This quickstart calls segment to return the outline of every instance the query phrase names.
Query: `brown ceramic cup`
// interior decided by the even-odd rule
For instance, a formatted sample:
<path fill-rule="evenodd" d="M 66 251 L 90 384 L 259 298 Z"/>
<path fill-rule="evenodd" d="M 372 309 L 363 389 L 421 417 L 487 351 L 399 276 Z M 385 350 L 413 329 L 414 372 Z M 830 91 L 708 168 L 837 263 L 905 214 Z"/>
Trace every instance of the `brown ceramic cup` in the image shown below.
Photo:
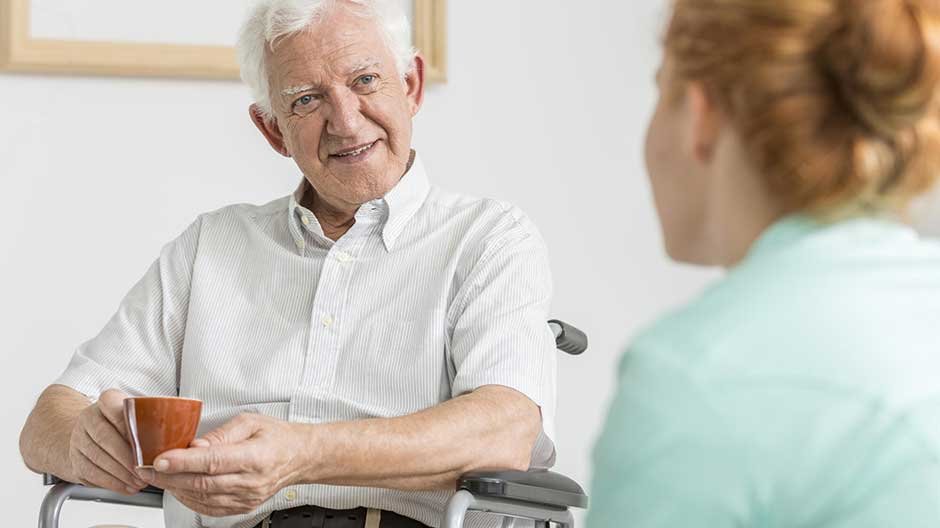
<path fill-rule="evenodd" d="M 194 399 L 166 397 L 136 397 L 124 399 L 124 415 L 134 460 L 136 467 L 148 468 L 153 466 L 154 460 L 160 454 L 173 449 L 187 448 L 195 437 L 201 416 L 202 402 Z"/>

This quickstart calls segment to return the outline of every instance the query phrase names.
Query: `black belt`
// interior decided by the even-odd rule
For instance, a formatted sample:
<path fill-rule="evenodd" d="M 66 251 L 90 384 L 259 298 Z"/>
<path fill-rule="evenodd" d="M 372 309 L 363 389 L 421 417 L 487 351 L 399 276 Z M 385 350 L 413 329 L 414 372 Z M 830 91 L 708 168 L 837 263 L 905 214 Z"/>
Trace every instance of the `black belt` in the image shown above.
<path fill-rule="evenodd" d="M 347 510 L 336 510 L 314 506 L 302 506 L 290 509 L 275 511 L 264 521 L 255 526 L 255 528 L 365 528 L 368 511 L 365 507 Z M 379 528 L 430 528 L 417 521 L 383 509 L 380 513 Z"/>

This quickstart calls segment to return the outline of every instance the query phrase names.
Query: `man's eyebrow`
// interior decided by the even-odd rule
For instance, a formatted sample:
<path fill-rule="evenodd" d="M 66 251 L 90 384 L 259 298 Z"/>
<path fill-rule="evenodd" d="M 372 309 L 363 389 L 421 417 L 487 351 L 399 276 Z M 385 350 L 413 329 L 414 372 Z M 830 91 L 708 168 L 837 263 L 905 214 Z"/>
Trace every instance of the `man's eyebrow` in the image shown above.
<path fill-rule="evenodd" d="M 373 68 L 381 67 L 381 61 L 374 59 L 364 59 L 348 70 L 347 76 L 351 76 Z M 312 84 L 305 84 L 288 87 L 279 93 L 283 96 L 291 96 L 306 91 L 317 88 L 317 86 Z"/>
<path fill-rule="evenodd" d="M 381 62 L 375 59 L 365 59 L 350 69 L 347 75 L 351 76 L 366 70 L 382 66 L 381 65 Z"/>
<path fill-rule="evenodd" d="M 289 87 L 281 91 L 281 95 L 286 96 L 291 96 L 315 88 L 314 85 L 307 84 L 305 85 L 300 85 Z"/>

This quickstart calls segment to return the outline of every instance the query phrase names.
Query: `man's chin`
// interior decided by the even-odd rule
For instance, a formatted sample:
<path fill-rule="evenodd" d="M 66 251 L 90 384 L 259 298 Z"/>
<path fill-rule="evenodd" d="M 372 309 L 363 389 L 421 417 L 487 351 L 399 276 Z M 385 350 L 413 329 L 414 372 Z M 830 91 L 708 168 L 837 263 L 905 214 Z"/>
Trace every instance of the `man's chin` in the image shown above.
<path fill-rule="evenodd" d="M 341 172 L 334 172 L 334 179 L 345 184 L 336 190 L 335 196 L 348 204 L 364 204 L 384 197 L 394 186 L 396 182 L 390 182 L 384 173 L 368 173 L 358 172 L 346 175 Z"/>

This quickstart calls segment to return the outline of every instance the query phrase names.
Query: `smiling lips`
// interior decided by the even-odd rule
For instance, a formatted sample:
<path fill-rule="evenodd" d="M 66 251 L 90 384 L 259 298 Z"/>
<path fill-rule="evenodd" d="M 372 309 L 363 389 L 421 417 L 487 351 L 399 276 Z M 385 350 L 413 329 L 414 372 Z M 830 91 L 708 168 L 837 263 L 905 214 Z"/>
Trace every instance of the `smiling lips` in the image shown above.
<path fill-rule="evenodd" d="M 378 142 L 378 139 L 376 141 L 363 145 L 342 150 L 329 156 L 331 157 L 346 160 L 351 160 L 363 156 L 371 151 Z"/>

